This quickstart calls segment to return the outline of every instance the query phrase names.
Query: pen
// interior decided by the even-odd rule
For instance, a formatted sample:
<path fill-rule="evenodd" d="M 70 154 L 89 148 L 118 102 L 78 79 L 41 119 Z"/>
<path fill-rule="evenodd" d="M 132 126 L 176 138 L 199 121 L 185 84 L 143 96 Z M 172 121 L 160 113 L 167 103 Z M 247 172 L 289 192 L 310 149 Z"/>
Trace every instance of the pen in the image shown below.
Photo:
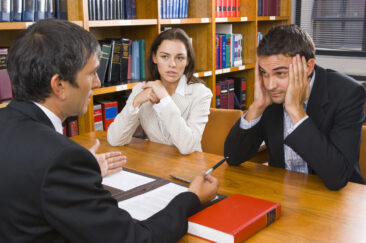
<path fill-rule="evenodd" d="M 215 169 L 227 160 L 229 157 L 226 157 L 220 161 L 215 165 L 211 168 L 209 169 L 205 172 L 206 176 L 208 175 Z"/>
<path fill-rule="evenodd" d="M 171 174 L 170 176 L 175 179 L 185 182 L 190 184 L 192 182 L 190 180 L 177 176 Z"/>

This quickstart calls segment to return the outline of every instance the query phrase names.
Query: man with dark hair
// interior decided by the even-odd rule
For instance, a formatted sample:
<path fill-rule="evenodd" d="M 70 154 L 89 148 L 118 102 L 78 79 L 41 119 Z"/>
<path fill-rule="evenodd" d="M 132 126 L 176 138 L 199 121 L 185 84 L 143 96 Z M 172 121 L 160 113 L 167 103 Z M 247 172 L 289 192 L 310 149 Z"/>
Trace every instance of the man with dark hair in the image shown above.
<path fill-rule="evenodd" d="M 257 51 L 258 58 L 255 70 L 255 82 L 254 101 L 247 111 L 232 128 L 225 142 L 225 156 L 229 156 L 228 164 L 237 165 L 254 157 L 264 139 L 269 155 L 269 165 L 283 168 L 304 173 L 316 173 L 330 190 L 337 190 L 343 187 L 350 181 L 364 184 L 364 180 L 361 175 L 358 161 L 360 145 L 361 127 L 364 116 L 364 108 L 366 93 L 364 88 L 351 78 L 332 70 L 324 69 L 315 64 L 315 48 L 311 37 L 302 29 L 295 25 L 285 25 L 272 28 L 264 37 L 259 44 Z"/>
<path fill-rule="evenodd" d="M 14 42 L 9 52 L 8 61 L 8 71 L 12 81 L 15 97 L 6 108 L 0 110 L 0 153 L 1 157 L 0 170 L 0 242 L 174 242 L 187 232 L 187 217 L 191 215 L 204 203 L 209 201 L 215 196 L 218 186 L 217 180 L 211 176 L 205 177 L 203 173 L 194 179 L 187 192 L 180 194 L 172 200 L 166 208 L 145 221 L 134 221 L 126 211 L 119 209 L 117 203 L 101 185 L 101 171 L 97 160 L 101 159 L 95 153 L 95 146 L 92 153 L 61 134 L 61 123 L 66 117 L 80 115 L 86 112 L 93 88 L 100 87 L 97 71 L 99 64 L 100 48 L 98 43 L 89 32 L 70 22 L 53 19 L 37 21 L 21 34 Z M 103 159 L 107 160 L 115 156 L 121 165 L 125 163 L 118 155 L 107 153 Z"/>

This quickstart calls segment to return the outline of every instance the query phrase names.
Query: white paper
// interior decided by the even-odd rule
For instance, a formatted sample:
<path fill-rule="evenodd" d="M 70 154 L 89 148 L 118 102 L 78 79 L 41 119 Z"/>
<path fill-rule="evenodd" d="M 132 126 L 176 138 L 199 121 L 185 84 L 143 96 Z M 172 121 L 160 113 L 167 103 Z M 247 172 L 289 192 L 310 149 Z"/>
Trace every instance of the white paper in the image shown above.
<path fill-rule="evenodd" d="M 172 199 L 177 195 L 183 192 L 189 191 L 187 187 L 181 186 L 173 183 L 169 183 L 165 185 L 158 188 L 137 196 L 120 202 L 118 204 L 119 208 L 123 209 L 130 213 L 133 218 L 137 220 L 144 220 L 150 217 L 167 206 Z"/>
<path fill-rule="evenodd" d="M 102 184 L 119 189 L 125 191 L 129 190 L 147 183 L 154 181 L 155 179 L 148 177 L 143 176 L 138 174 L 122 170 L 120 172 L 103 178 Z"/>

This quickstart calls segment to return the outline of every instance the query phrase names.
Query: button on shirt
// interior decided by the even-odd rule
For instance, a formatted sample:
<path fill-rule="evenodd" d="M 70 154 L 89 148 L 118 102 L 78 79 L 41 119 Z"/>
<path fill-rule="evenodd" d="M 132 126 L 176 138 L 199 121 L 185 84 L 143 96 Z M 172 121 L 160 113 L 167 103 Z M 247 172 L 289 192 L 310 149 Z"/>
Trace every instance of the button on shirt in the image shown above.
<path fill-rule="evenodd" d="M 294 150 L 285 144 L 284 145 L 285 167 L 288 170 L 300 172 L 304 173 L 308 173 L 308 169 L 307 164 Z M 300 120 L 297 124 L 293 125 L 289 115 L 284 106 L 284 139 L 290 134 L 301 124 L 309 117 L 307 116 Z M 261 116 L 256 119 L 249 122 L 245 120 L 246 113 L 241 117 L 240 128 L 243 129 L 249 129 L 257 124 L 261 120 Z M 315 78 L 315 69 L 313 75 L 310 82 L 310 90 L 309 95 L 310 95 L 313 85 Z M 304 101 L 304 111 L 307 108 L 308 100 Z"/>

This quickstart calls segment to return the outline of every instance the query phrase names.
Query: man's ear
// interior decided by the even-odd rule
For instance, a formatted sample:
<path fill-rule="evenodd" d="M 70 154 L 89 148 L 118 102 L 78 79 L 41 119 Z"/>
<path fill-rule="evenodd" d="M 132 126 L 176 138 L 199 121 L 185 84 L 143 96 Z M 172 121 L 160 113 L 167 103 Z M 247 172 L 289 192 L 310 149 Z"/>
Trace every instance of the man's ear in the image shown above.
<path fill-rule="evenodd" d="M 314 69 L 315 63 L 315 59 L 313 58 L 309 59 L 307 62 L 308 72 L 308 76 L 310 76 Z"/>
<path fill-rule="evenodd" d="M 66 98 L 65 86 L 65 82 L 60 78 L 59 74 L 54 74 L 51 78 L 50 84 L 52 92 L 55 96 L 63 100 Z"/>

